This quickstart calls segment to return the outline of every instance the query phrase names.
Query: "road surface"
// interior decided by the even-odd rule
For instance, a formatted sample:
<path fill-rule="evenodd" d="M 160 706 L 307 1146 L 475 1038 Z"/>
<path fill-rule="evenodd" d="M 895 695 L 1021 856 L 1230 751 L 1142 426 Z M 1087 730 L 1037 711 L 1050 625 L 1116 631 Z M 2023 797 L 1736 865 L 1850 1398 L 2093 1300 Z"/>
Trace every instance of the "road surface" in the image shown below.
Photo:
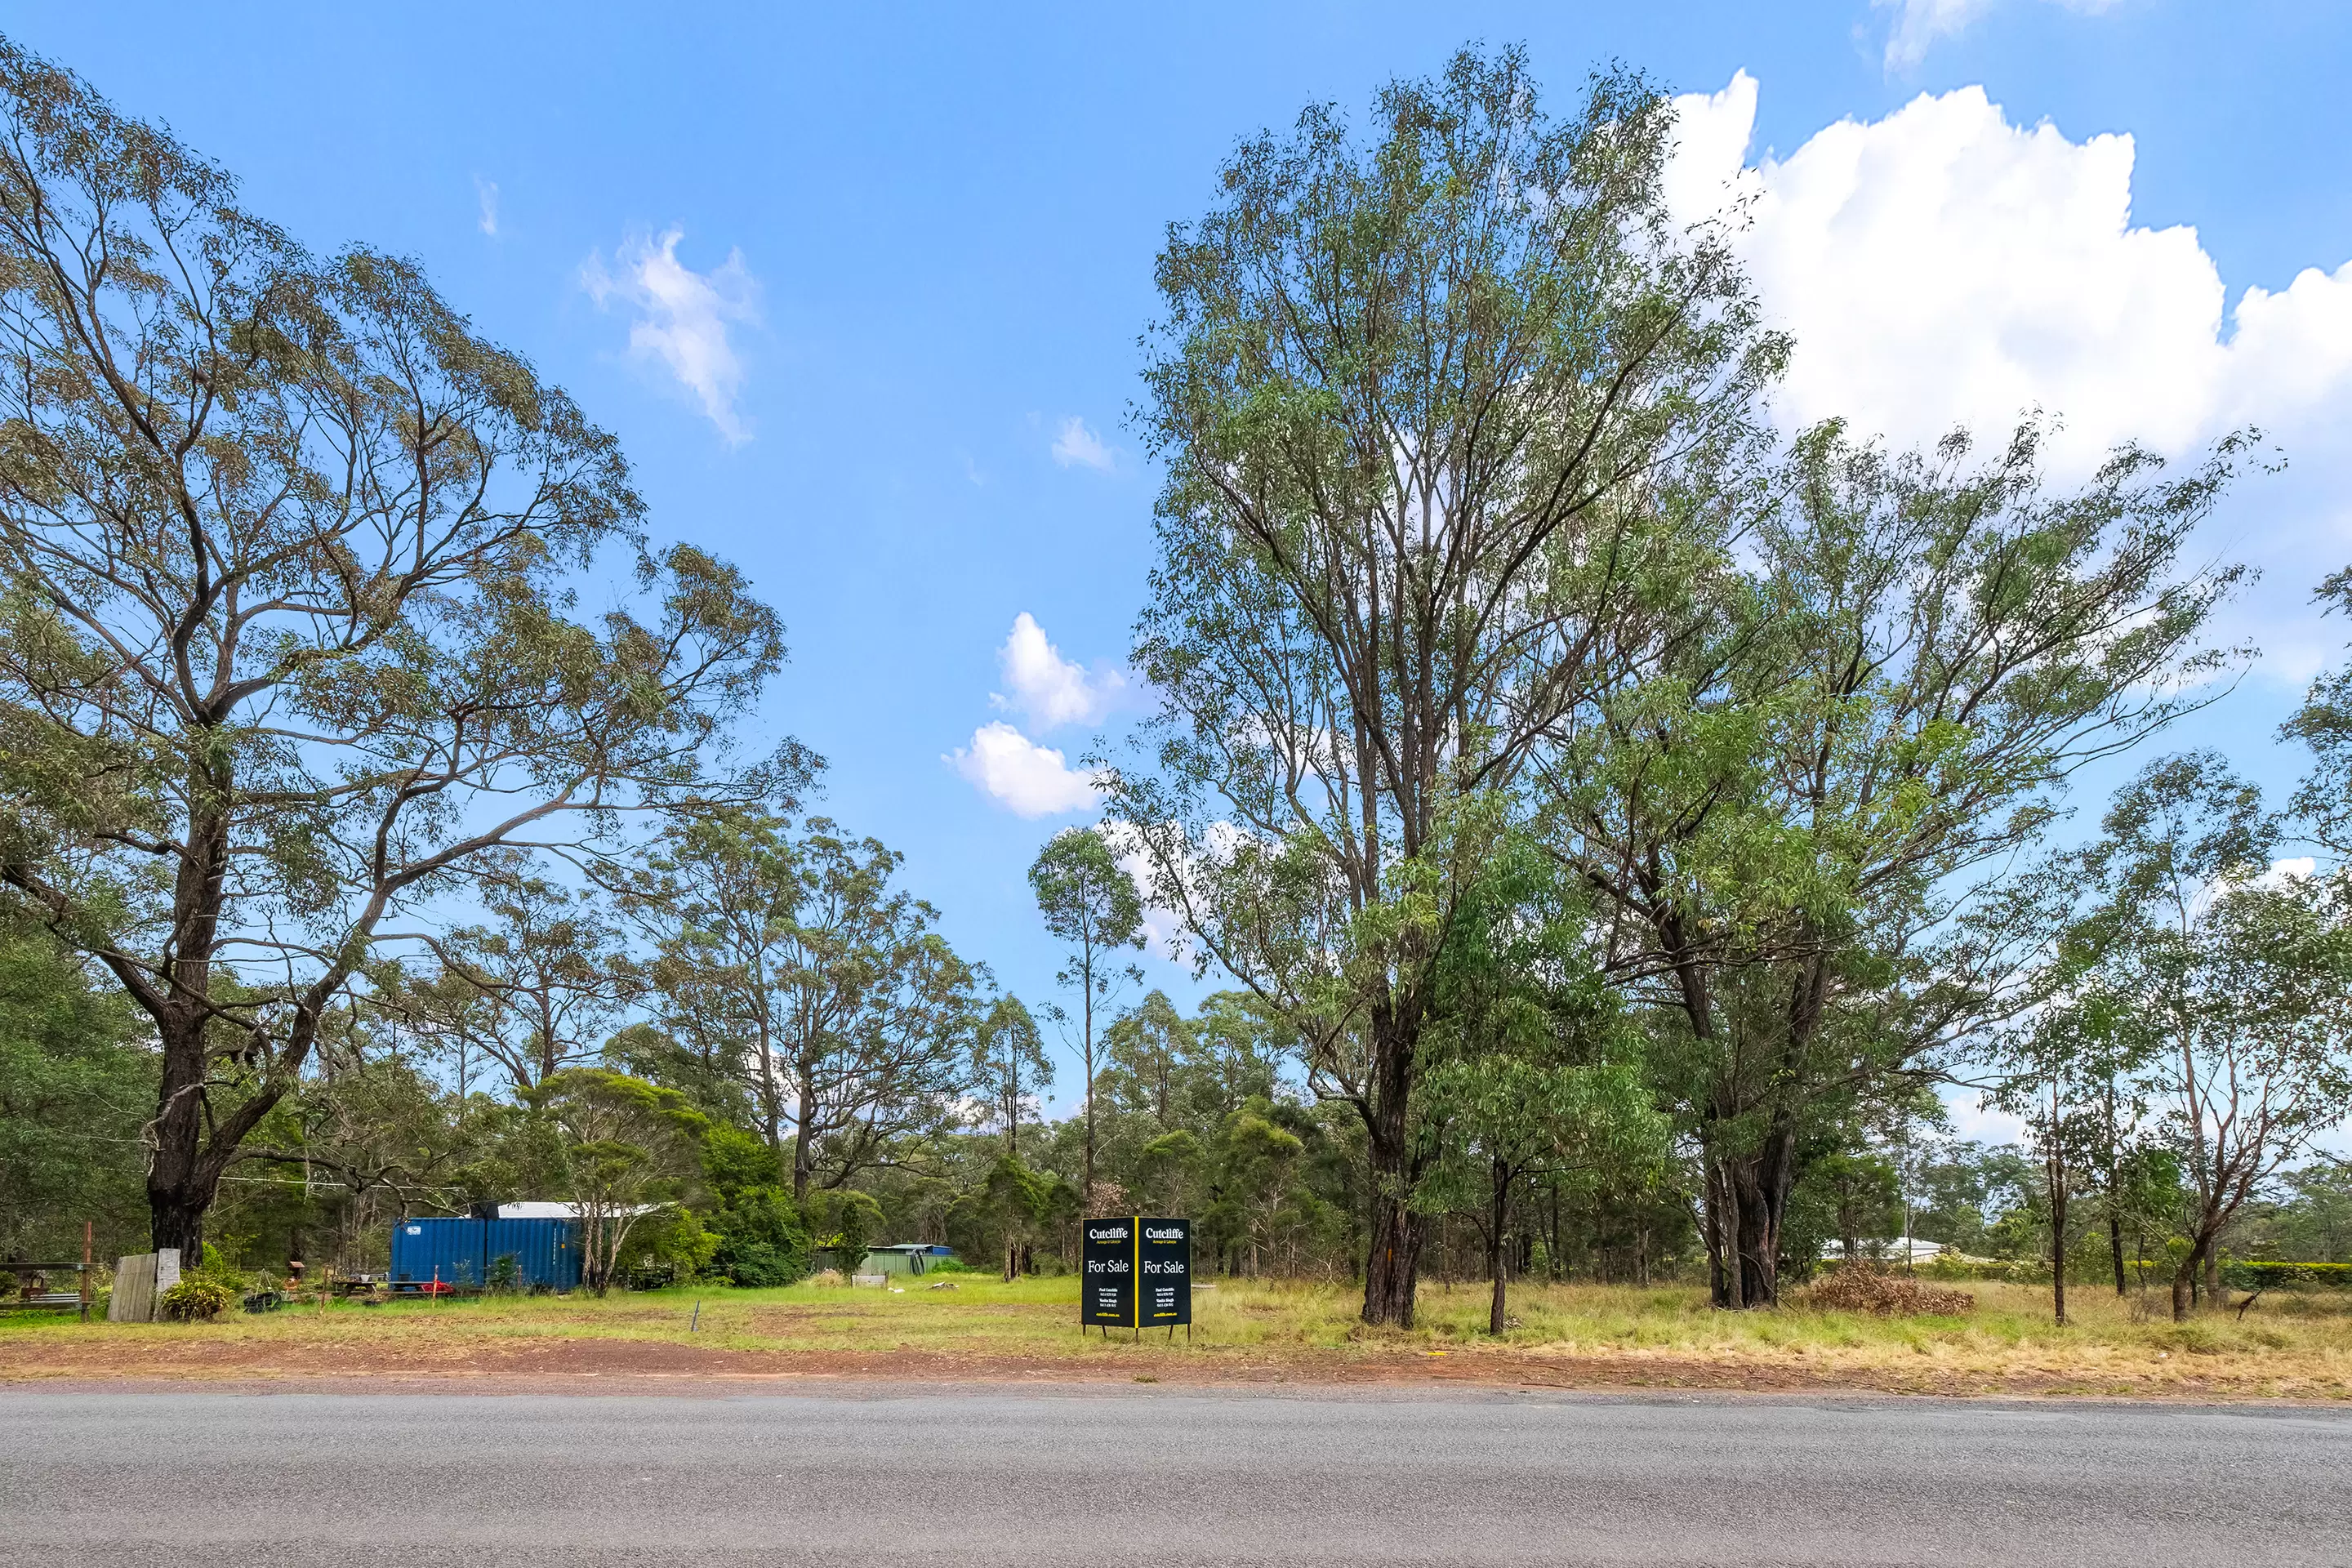
<path fill-rule="evenodd" d="M 2352 1563 L 2352 1414 L 2277 1409 L 1743 1398 L 1605 1398 L 1545 1394 L 874 1391 L 862 1395 L 631 1396 L 38 1392 L 0 1391 L 0 1563 L 699 1563 L 936 1561 L 970 1564 L 1851 1563 L 2056 1565 Z"/>

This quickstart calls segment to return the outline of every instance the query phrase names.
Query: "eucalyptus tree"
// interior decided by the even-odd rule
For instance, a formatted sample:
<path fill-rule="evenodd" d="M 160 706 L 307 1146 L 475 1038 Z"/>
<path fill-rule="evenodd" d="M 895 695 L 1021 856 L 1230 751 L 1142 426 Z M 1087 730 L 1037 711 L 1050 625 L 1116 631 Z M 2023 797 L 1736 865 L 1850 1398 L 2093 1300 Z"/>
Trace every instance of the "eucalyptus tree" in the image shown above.
<path fill-rule="evenodd" d="M 519 851 L 493 851 L 480 858 L 470 889 L 487 920 L 443 932 L 421 931 L 413 938 L 431 954 L 432 963 L 383 974 L 370 1001 L 430 1052 L 453 1063 L 459 1094 L 470 1089 L 475 1063 L 488 1063 L 503 1073 L 512 1092 L 522 1093 L 565 1067 L 580 1065 L 599 1052 L 640 987 L 622 951 L 621 933 L 593 889 L 582 891 L 548 879 Z"/>
<path fill-rule="evenodd" d="M 1107 1006 L 1128 984 L 1140 984 L 1141 971 L 1121 954 L 1144 946 L 1143 903 L 1133 881 L 1099 831 L 1085 828 L 1066 830 L 1045 844 L 1030 868 L 1029 879 L 1047 931 L 1065 945 L 1066 961 L 1055 980 L 1077 997 L 1081 1059 L 1085 1079 L 1082 1194 L 1090 1205 L 1094 1200 L 1097 1149 L 1095 1094 L 1099 1045 L 1096 1024 L 1097 1008 Z M 1066 1023 L 1068 1013 L 1056 1005 L 1051 1016 Z"/>
<path fill-rule="evenodd" d="M 891 884 L 903 858 L 876 840 L 843 837 L 829 819 L 811 818 L 796 832 L 773 814 L 747 807 L 681 823 L 667 835 L 624 897 L 657 943 L 648 977 L 670 1032 L 736 1064 L 758 1109 L 762 1135 L 781 1153 L 789 1136 L 794 1202 L 805 1204 L 813 1183 L 837 1189 L 859 1171 L 894 1160 L 899 1141 L 950 1122 L 970 1083 L 982 972 L 957 956 L 937 931 L 938 911 Z"/>
<path fill-rule="evenodd" d="M 1159 558 L 1132 657 L 1163 702 L 1139 761 L 1110 774 L 1111 811 L 1150 868 L 1154 901 L 1180 914 L 1201 962 L 1222 964 L 1300 1036 L 1316 1090 L 1353 1106 L 1367 1130 L 1374 1186 L 1363 1314 L 1369 1323 L 1411 1323 L 1423 1226 L 1410 1199 L 1433 1147 L 1413 1116 L 1421 1037 L 1432 1016 L 1432 973 L 1466 867 L 1430 858 L 1455 802 L 1515 792 L 1599 688 L 1643 658 L 1682 579 L 1721 559 L 1719 520 L 1689 476 L 1718 473 L 1751 447 L 1755 398 L 1782 361 L 1718 236 L 1678 232 L 1661 196 L 1673 135 L 1671 102 L 1645 79 L 1602 75 L 1570 120 L 1547 117 L 1521 53 L 1460 54 L 1439 80 L 1391 82 L 1360 138 L 1331 106 L 1309 108 L 1288 136 L 1255 136 L 1224 165 L 1221 203 L 1196 223 L 1171 227 L 1156 274 L 1166 312 L 1150 335 L 1142 429 L 1168 475 L 1158 506 Z"/>
<path fill-rule="evenodd" d="M 1520 1194 L 1534 1181 L 1635 1181 L 1666 1163 L 1668 1127 L 1652 1102 L 1638 1063 L 1638 1042 L 1596 962 L 1581 890 L 1527 839 L 1512 834 L 1481 856 L 1485 872 L 1465 889 L 1436 971 L 1437 1007 L 1426 1036 L 1423 1112 L 1439 1149 L 1414 1194 L 1416 1206 L 1430 1214 L 1469 1212 L 1483 1237 L 1491 1292 L 1489 1332 L 1500 1336 L 1508 1325 L 1507 1246 Z"/>
<path fill-rule="evenodd" d="M 1006 1157 L 1018 1160 L 1018 1132 L 1023 1111 L 1035 1107 L 1037 1091 L 1053 1081 L 1054 1070 L 1034 1016 L 1017 996 L 1008 994 L 996 1002 L 974 1036 L 974 1085 L 989 1096 L 993 1115 L 1004 1132 Z"/>
<path fill-rule="evenodd" d="M 609 1289 L 631 1231 L 651 1212 L 698 1195 L 702 1175 L 701 1142 L 709 1122 L 679 1092 L 608 1069 L 577 1067 L 562 1069 L 533 1086 L 526 1097 L 535 1111 L 554 1130 L 562 1177 L 577 1213 L 584 1287 L 600 1297 Z"/>
<path fill-rule="evenodd" d="M 2283 727 L 2283 736 L 2303 742 L 2314 752 L 2314 765 L 2294 794 L 2290 808 L 2311 839 L 2339 860 L 2352 858 L 2352 663 L 2323 674 L 2310 686 L 2304 702 Z M 2320 585 L 2317 596 L 2334 611 L 2352 615 L 2352 566 L 2335 574 Z"/>
<path fill-rule="evenodd" d="M 662 1030 L 701 1069 L 696 1076 L 742 1086 L 759 1132 L 774 1153 L 782 1156 L 790 1127 L 782 976 L 796 952 L 797 923 L 805 889 L 800 856 L 788 820 L 755 805 L 673 823 L 619 887 L 621 908 L 653 942 L 654 952 L 643 966 L 647 1001 Z"/>
<path fill-rule="evenodd" d="M 2189 1204 L 2181 1226 L 2188 1243 L 2171 1282 L 2174 1317 L 2187 1317 L 2200 1270 L 2208 1300 L 2219 1300 L 2219 1246 L 2224 1230 L 2274 1176 L 2305 1154 L 2317 1137 L 2342 1121 L 2352 1095 L 2352 891 L 2340 877 L 2269 876 L 2268 859 L 2277 831 L 2257 788 L 2236 776 L 2218 754 L 2204 752 L 2158 761 L 2118 793 L 2089 856 L 2102 903 L 2092 921 L 2105 986 L 2127 1002 L 2151 1039 L 2138 1079 L 2183 1168 Z"/>
<path fill-rule="evenodd" d="M 1105 1040 L 1109 1066 L 1105 1074 L 1107 1095 L 1118 1108 L 1149 1117 L 1157 1133 L 1164 1133 L 1175 1127 L 1189 1064 L 1198 1055 L 1192 1026 L 1163 992 L 1155 989 L 1112 1023 Z"/>
<path fill-rule="evenodd" d="M 2138 448 L 2121 450 L 2080 490 L 2053 495 L 2042 480 L 2033 427 L 1980 463 L 1957 436 L 1928 454 L 1888 458 L 1827 426 L 1802 439 L 1748 538 L 1741 571 L 1714 579 L 1689 607 L 1696 635 L 1677 639 L 1654 678 L 1613 691 L 1577 744 L 1545 759 L 1554 843 L 1604 903 L 1613 973 L 1653 1007 L 1667 1097 L 1698 1151 L 1716 1301 L 1735 1308 L 1776 1300 L 1784 1211 L 1811 1132 L 1924 1080 L 1945 1051 L 2019 1013 L 2073 905 L 2068 877 L 2026 861 L 2077 766 L 2134 742 L 2213 696 L 2234 658 L 2200 645 L 2209 614 L 2240 573 L 2184 568 L 2183 547 L 2231 476 L 2237 440 L 2179 476 Z"/>
<path fill-rule="evenodd" d="M 2086 1176 L 2104 1178 L 2106 1215 L 2118 1293 L 2123 1292 L 2121 1173 L 2130 1162 L 2131 1149 L 2119 1146 L 2118 1100 L 2140 1098 L 2130 1086 L 2148 1065 L 2152 1041 L 2144 1013 L 2095 973 L 2066 981 L 2035 1015 L 2001 1035 L 1997 1064 L 2003 1077 L 1988 1103 L 2021 1117 L 2040 1164 L 2050 1228 L 2053 1319 L 2061 1326 L 2068 1321 L 2065 1290 L 2069 1208 L 2079 1182 Z"/>
<path fill-rule="evenodd" d="M 378 947 L 384 925 L 448 889 L 484 851 L 515 841 L 608 847 L 630 814 L 728 793 L 721 732 L 782 658 L 780 625 L 731 569 L 687 546 L 650 550 L 619 446 L 525 362 L 478 335 L 410 262 L 360 247 L 321 258 L 237 205 L 234 180 L 152 126 L 124 117 L 63 69 L 0 43 L 0 884 L 100 963 L 155 1029 L 162 1068 L 148 1180 L 153 1241 L 194 1253 L 219 1179 L 247 1135 L 297 1081 L 328 1006 Z M 574 621 L 567 577 L 608 543 L 635 562 L 637 593 L 593 620 Z"/>

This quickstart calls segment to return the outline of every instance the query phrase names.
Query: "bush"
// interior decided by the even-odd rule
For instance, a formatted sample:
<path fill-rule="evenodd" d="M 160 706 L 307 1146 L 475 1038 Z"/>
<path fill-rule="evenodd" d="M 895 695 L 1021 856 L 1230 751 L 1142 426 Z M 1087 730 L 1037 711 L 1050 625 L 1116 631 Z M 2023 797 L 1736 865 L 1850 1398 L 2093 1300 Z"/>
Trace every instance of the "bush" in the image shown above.
<path fill-rule="evenodd" d="M 708 1263 L 711 1270 L 740 1286 L 758 1288 L 790 1284 L 805 1276 L 809 1268 L 808 1235 L 786 1194 L 773 1187 L 747 1187 L 738 1191 L 702 1222 L 718 1239 Z"/>
<path fill-rule="evenodd" d="M 632 1231 L 618 1262 L 623 1276 L 644 1272 L 657 1274 L 666 1270 L 674 1278 L 690 1277 L 709 1268 L 723 1237 L 706 1227 L 695 1212 L 679 1205 L 642 1218 Z"/>
<path fill-rule="evenodd" d="M 2250 1290 L 2311 1289 L 2352 1289 L 2352 1264 L 2312 1263 L 2269 1260 L 2242 1260 L 2223 1263 L 2221 1272 L 2224 1283 L 2233 1289 Z"/>
<path fill-rule="evenodd" d="M 714 1270 L 740 1287 L 756 1289 L 780 1287 L 795 1283 L 804 1272 L 799 1257 L 763 1241 L 731 1237 L 722 1240 L 712 1260 Z"/>
<path fill-rule="evenodd" d="M 163 1292 L 160 1302 L 163 1316 L 170 1321 L 210 1321 L 227 1311 L 237 1301 L 237 1289 L 221 1279 L 201 1272 L 184 1277 Z"/>
<path fill-rule="evenodd" d="M 1972 1311 L 1976 1302 L 1968 1291 L 1940 1289 L 1915 1279 L 1891 1275 L 1863 1265 L 1843 1265 L 1811 1285 L 1793 1293 L 1801 1306 L 1825 1310 L 1865 1311 L 1883 1316 L 1960 1315 Z"/>
<path fill-rule="evenodd" d="M 1943 1255 L 1916 1267 L 1917 1276 L 1938 1281 L 1986 1281 L 2017 1283 L 2047 1283 L 2049 1271 L 2046 1260 L 1963 1259 Z"/>

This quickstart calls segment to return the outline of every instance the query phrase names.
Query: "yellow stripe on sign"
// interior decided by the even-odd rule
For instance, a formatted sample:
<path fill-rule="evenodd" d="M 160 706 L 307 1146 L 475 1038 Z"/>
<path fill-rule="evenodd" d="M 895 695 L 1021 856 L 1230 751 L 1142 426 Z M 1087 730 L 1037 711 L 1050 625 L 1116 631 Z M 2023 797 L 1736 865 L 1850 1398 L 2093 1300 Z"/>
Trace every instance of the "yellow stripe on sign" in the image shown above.
<path fill-rule="evenodd" d="M 1130 1241 L 1132 1257 L 1130 1327 L 1139 1330 L 1141 1315 L 1140 1292 L 1142 1286 L 1142 1277 L 1140 1268 L 1140 1215 L 1131 1217 L 1131 1233 Z"/>

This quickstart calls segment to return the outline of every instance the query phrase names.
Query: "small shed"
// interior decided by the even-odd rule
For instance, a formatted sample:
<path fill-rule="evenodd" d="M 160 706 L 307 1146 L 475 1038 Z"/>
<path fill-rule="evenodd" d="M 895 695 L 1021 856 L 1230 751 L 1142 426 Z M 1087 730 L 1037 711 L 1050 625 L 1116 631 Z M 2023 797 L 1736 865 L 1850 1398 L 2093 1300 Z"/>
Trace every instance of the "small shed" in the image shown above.
<path fill-rule="evenodd" d="M 955 1255 L 950 1247 L 929 1244 L 889 1244 L 867 1248 L 860 1273 L 919 1276 L 940 1263 L 953 1258 Z"/>

